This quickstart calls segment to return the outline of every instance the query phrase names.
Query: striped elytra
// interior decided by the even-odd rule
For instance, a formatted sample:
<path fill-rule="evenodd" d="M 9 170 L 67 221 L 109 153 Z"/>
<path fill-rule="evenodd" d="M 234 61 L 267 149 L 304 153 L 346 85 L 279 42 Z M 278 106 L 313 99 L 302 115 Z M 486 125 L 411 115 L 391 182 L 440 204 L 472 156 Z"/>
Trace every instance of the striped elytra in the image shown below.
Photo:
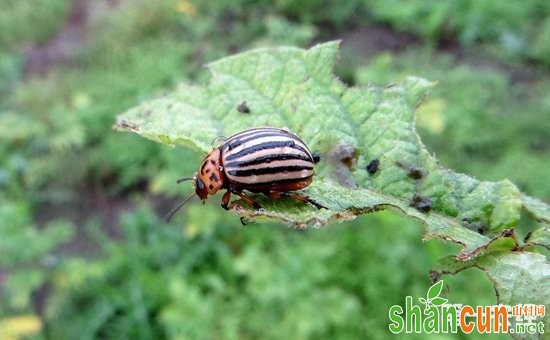
<path fill-rule="evenodd" d="M 289 197 L 302 202 L 307 202 L 318 208 L 322 206 L 306 197 L 292 192 L 306 187 L 311 183 L 314 172 L 314 159 L 306 144 L 295 134 L 285 129 L 270 127 L 261 127 L 248 129 L 231 136 L 204 158 L 197 172 L 193 178 L 179 179 L 178 183 L 184 180 L 193 180 L 195 192 L 171 212 L 168 219 L 190 198 L 196 194 L 204 203 L 208 195 L 213 195 L 222 189 L 226 189 L 221 202 L 222 208 L 229 209 L 230 194 L 236 194 L 249 204 L 260 209 L 260 205 L 242 191 L 244 190 L 263 194 L 274 200 L 283 197 Z"/>
<path fill-rule="evenodd" d="M 274 128 L 257 128 L 243 131 L 228 138 L 221 147 L 221 158 L 226 177 L 230 182 L 243 186 L 247 189 L 256 189 L 260 191 L 273 188 L 282 183 L 300 182 L 309 179 L 313 174 L 314 164 L 312 155 L 303 141 L 296 135 L 286 130 Z"/>

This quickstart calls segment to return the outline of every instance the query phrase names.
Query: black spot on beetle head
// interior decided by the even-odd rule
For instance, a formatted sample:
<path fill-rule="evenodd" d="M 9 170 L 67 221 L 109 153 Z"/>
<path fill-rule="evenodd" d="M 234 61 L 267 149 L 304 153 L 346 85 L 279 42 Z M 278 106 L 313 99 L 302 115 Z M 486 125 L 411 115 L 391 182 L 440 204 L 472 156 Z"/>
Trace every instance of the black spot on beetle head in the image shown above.
<path fill-rule="evenodd" d="M 415 208 L 425 213 L 426 213 L 430 211 L 432 207 L 432 200 L 427 196 L 420 195 L 416 194 L 415 193 L 410 204 L 410 206 Z"/>
<path fill-rule="evenodd" d="M 252 112 L 251 111 L 246 101 L 242 101 L 237 107 L 237 111 L 244 114 L 248 114 Z"/>
<path fill-rule="evenodd" d="M 377 172 L 380 162 L 378 159 L 373 159 L 373 160 L 369 162 L 369 163 L 366 167 L 366 171 L 371 175 Z"/>

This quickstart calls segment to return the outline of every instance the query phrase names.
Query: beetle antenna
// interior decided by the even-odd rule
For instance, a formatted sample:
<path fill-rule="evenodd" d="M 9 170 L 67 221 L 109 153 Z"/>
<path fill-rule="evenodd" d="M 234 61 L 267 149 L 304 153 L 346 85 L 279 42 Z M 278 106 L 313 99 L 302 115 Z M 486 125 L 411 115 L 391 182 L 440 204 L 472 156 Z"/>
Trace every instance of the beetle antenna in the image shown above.
<path fill-rule="evenodd" d="M 189 180 L 193 180 L 196 178 L 192 177 L 185 177 L 177 179 L 176 183 L 179 184 L 185 181 Z"/>
<path fill-rule="evenodd" d="M 196 192 L 194 192 L 186 198 L 179 204 L 168 213 L 165 219 L 167 223 L 169 223 L 176 212 L 190 199 L 196 195 Z"/>

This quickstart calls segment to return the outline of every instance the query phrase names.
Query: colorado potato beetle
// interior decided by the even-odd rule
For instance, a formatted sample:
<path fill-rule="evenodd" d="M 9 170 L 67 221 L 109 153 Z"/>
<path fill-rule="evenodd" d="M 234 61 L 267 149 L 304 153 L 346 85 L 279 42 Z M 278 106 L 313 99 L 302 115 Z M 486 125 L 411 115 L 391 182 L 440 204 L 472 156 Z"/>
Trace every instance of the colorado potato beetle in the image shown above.
<path fill-rule="evenodd" d="M 167 216 L 168 222 L 176 211 L 191 198 L 196 195 L 202 200 L 203 204 L 208 196 L 216 194 L 219 190 L 226 189 L 221 201 L 221 206 L 228 211 L 231 193 L 237 195 L 254 208 L 262 208 L 259 204 L 243 192 L 244 190 L 254 193 L 261 193 L 272 199 L 277 199 L 283 197 L 289 197 L 305 203 L 307 202 L 318 208 L 324 208 L 307 197 L 291 192 L 307 187 L 312 181 L 315 163 L 312 154 L 304 142 L 295 134 L 286 129 L 270 127 L 261 127 L 248 129 L 233 135 L 228 138 L 205 157 L 201 164 L 197 173 L 192 177 L 178 179 L 177 184 L 189 179 L 193 181 L 195 192 L 188 197 Z"/>

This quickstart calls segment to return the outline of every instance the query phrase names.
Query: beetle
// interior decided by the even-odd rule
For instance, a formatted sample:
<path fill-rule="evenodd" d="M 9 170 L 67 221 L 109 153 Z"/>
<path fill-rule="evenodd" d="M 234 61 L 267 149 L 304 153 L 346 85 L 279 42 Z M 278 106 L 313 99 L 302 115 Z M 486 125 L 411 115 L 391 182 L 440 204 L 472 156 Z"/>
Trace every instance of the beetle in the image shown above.
<path fill-rule="evenodd" d="M 191 198 L 196 195 L 201 199 L 204 204 L 209 195 L 213 195 L 223 189 L 227 190 L 221 200 L 221 206 L 228 211 L 231 194 L 235 194 L 256 209 L 262 208 L 259 204 L 243 192 L 244 190 L 254 193 L 261 193 L 272 199 L 288 197 L 305 203 L 309 203 L 320 209 L 324 207 L 305 196 L 291 192 L 307 187 L 312 181 L 315 163 L 314 158 L 305 143 L 295 134 L 285 128 L 265 127 L 246 129 L 226 139 L 220 146 L 213 149 L 202 161 L 198 171 L 194 176 L 178 179 L 177 184 L 189 179 L 193 181 L 195 192 L 189 196 L 179 205 L 171 211 L 167 218 L 168 222 L 176 211 L 180 208 Z"/>

